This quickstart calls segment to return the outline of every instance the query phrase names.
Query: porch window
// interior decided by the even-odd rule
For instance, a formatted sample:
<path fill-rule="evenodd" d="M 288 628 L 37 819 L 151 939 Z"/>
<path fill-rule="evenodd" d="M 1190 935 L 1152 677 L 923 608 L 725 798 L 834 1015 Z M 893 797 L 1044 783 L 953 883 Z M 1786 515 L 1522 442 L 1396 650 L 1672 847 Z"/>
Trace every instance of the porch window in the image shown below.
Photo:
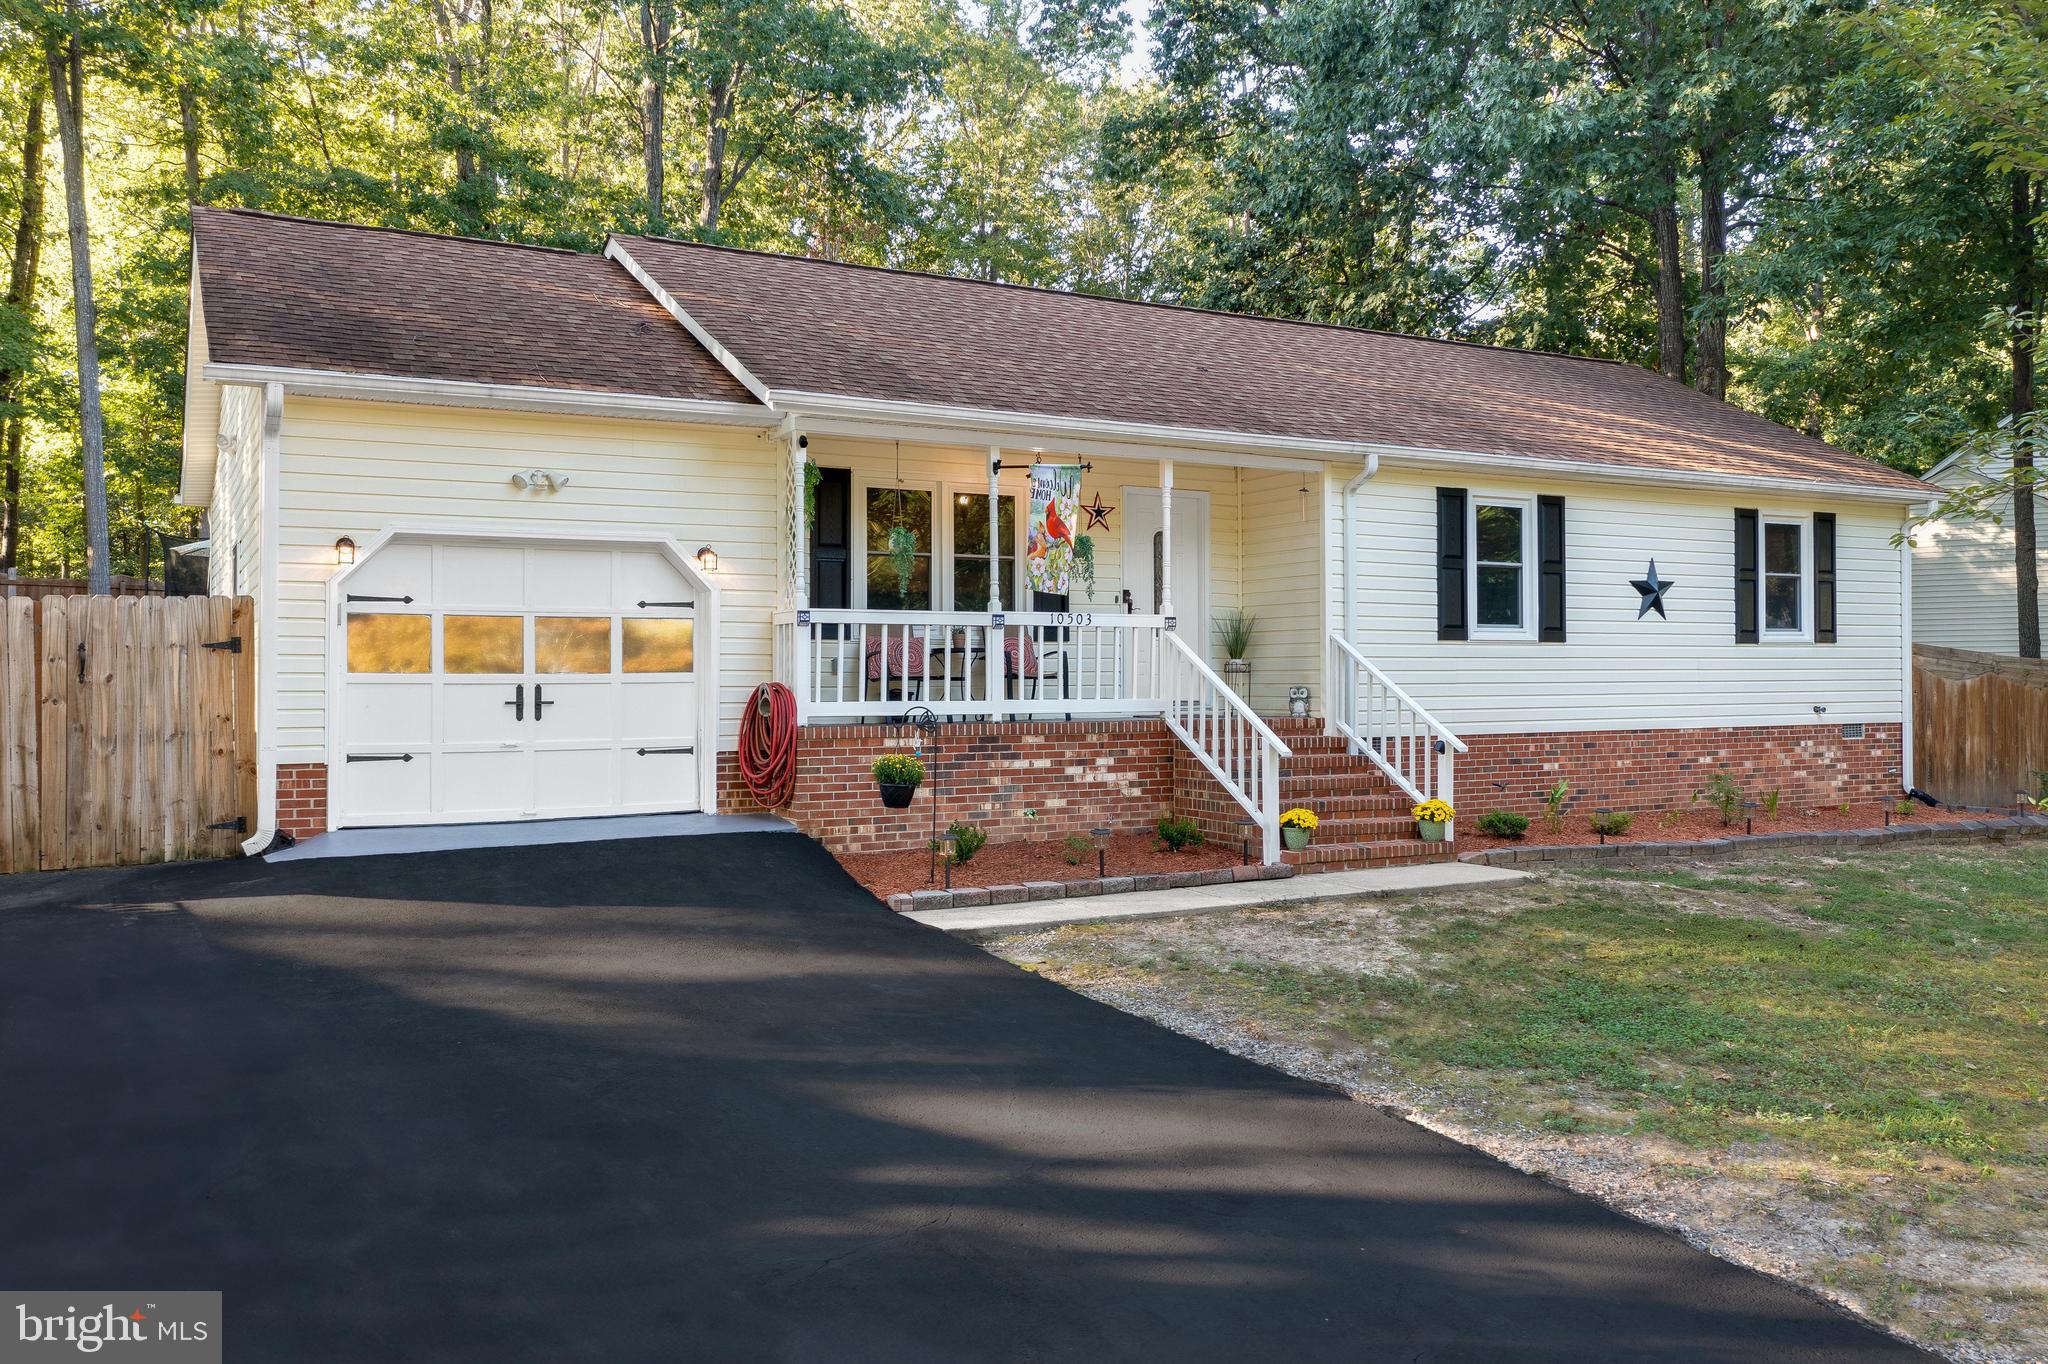
<path fill-rule="evenodd" d="M 1495 500 L 1475 496 L 1472 502 L 1474 559 L 1472 620 L 1480 631 L 1523 635 L 1527 632 L 1528 562 L 1528 531 L 1531 519 L 1526 503 L 1516 500 Z"/>
<path fill-rule="evenodd" d="M 951 510 L 953 519 L 952 609 L 965 611 L 984 610 L 989 598 L 990 575 L 988 494 L 955 493 Z M 1021 566 L 1017 556 L 1016 498 L 1006 494 L 998 499 L 998 528 L 1002 569 L 1001 585 L 1005 601 L 1017 600 Z"/>
<path fill-rule="evenodd" d="M 868 607 L 883 610 L 929 610 L 932 606 L 933 532 L 933 495 L 929 490 L 873 486 L 866 493 L 866 591 Z M 907 557 L 894 551 L 899 541 L 908 549 Z"/>

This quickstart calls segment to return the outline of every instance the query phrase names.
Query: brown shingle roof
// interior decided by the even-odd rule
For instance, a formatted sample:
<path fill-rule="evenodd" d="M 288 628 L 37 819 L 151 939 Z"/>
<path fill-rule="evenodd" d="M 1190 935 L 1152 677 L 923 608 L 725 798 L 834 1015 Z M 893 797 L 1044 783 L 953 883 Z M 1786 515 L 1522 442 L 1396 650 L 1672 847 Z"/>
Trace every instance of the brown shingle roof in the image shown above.
<path fill-rule="evenodd" d="M 329 223 L 254 212 L 194 207 L 193 225 L 211 361 L 653 396 L 751 402 L 750 394 L 615 262 L 585 253 Z"/>
<path fill-rule="evenodd" d="M 1760 477 L 1928 491 L 1919 481 L 1627 364 L 1142 303 L 629 236 L 618 242 L 682 306 L 769 388 L 1042 414 L 1611 465 L 1619 469 Z"/>

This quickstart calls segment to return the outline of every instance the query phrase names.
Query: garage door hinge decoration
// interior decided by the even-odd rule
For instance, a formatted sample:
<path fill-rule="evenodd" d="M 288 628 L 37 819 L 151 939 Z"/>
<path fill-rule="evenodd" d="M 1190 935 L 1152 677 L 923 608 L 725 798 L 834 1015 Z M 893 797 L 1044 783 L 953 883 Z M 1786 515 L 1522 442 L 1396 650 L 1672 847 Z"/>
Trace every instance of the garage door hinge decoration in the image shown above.
<path fill-rule="evenodd" d="M 694 607 L 694 601 L 654 601 L 642 600 L 637 603 L 637 609 L 664 608 L 688 609 Z"/>
<path fill-rule="evenodd" d="M 410 763 L 413 759 L 414 755 L 408 752 L 397 754 L 357 754 L 347 755 L 345 760 L 349 763 L 366 762 L 385 762 L 398 761 Z"/>
<path fill-rule="evenodd" d="M 350 602 L 396 602 L 404 604 L 411 604 L 415 599 L 410 595 L 399 596 L 377 595 L 365 595 L 350 593 L 345 599 Z"/>

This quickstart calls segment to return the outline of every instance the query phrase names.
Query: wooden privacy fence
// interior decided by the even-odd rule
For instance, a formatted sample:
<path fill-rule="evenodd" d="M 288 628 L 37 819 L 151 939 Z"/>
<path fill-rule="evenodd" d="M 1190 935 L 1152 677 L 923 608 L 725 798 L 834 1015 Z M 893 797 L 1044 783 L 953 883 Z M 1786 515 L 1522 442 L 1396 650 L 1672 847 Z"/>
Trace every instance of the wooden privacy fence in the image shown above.
<path fill-rule="evenodd" d="M 0 602 L 0 872 L 128 864 L 234 855 L 256 817 L 255 693 L 252 604 L 248 598 L 202 597 L 51 597 Z"/>
<path fill-rule="evenodd" d="M 2042 794 L 2042 773 L 2048 770 L 2048 663 L 1980 652 L 1916 645 L 1914 649 L 1914 744 L 1916 785 L 1946 803 L 2008 807 L 2019 793 Z"/>
<path fill-rule="evenodd" d="M 0 575 L 0 599 L 22 599 L 37 600 L 47 596 L 85 595 L 89 593 L 89 581 L 82 578 L 25 578 Z M 114 575 L 110 582 L 110 593 L 115 596 L 135 596 L 164 595 L 164 583 L 154 579 L 147 581 L 132 576 Z"/>

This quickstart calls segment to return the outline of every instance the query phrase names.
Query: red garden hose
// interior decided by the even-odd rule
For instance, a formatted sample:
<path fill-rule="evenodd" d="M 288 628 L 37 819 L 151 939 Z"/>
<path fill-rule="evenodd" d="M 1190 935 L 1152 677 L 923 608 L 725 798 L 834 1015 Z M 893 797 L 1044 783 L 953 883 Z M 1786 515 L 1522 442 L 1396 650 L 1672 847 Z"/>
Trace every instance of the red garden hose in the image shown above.
<path fill-rule="evenodd" d="M 797 735 L 796 711 L 793 694 L 784 684 L 770 682 L 757 687 L 744 711 L 739 736 L 739 766 L 744 782 L 758 804 L 768 809 L 781 808 L 792 799 L 796 773 Z"/>

